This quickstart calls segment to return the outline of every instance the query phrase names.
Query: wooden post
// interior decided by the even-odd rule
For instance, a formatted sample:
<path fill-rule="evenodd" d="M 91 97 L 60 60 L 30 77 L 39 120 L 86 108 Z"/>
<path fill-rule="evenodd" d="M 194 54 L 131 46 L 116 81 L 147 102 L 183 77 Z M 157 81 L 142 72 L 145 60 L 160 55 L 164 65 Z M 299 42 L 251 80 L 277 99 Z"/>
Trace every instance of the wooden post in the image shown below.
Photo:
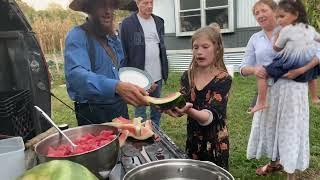
<path fill-rule="evenodd" d="M 60 51 L 62 59 L 64 58 L 64 52 L 63 43 L 63 39 L 60 39 Z"/>

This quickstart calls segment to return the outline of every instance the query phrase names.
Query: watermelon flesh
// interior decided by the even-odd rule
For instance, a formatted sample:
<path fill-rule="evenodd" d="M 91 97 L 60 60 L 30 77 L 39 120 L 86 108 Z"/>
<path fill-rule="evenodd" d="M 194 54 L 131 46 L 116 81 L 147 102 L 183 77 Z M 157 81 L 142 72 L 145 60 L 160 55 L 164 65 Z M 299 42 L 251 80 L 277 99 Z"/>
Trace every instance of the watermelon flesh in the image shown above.
<path fill-rule="evenodd" d="M 60 144 L 59 146 L 55 147 L 50 146 L 48 149 L 47 157 L 64 157 L 85 153 L 99 148 L 109 143 L 116 138 L 116 135 L 110 130 L 103 130 L 96 136 L 93 135 L 89 133 L 76 139 L 74 142 L 77 146 L 74 150 L 72 149 L 71 145 L 67 144 Z"/>
<path fill-rule="evenodd" d="M 145 122 L 141 123 L 141 118 L 136 118 L 133 120 L 129 120 L 122 117 L 118 117 L 111 121 L 113 122 L 103 123 L 110 126 L 118 127 L 116 128 L 121 129 L 122 132 L 126 131 L 124 132 L 127 134 L 122 137 L 131 137 L 138 140 L 144 140 L 149 138 L 153 136 L 155 134 L 154 133 L 152 129 L 152 125 L 151 120 L 146 120 Z M 121 141 L 125 138 L 121 139 L 118 140 Z"/>

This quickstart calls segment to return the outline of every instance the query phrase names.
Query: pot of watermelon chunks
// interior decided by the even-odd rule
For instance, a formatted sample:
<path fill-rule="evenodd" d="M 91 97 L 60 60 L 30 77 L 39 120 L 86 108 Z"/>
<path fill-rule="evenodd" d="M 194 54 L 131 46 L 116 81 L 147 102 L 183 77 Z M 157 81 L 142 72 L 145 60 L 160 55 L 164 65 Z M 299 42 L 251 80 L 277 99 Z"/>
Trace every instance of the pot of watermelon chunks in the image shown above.
<path fill-rule="evenodd" d="M 65 130 L 64 132 L 77 146 L 74 150 L 63 136 L 57 133 L 51 135 L 37 143 L 34 149 L 39 158 L 40 162 L 47 162 L 53 160 L 69 160 L 85 166 L 93 173 L 97 176 L 101 177 L 99 172 L 112 170 L 118 159 L 119 149 L 125 142 L 128 136 L 138 140 L 144 140 L 154 136 L 154 134 L 151 120 L 146 120 L 145 122 L 141 122 L 142 118 L 136 118 L 132 120 L 129 120 L 122 117 L 118 117 L 107 123 L 82 126 Z"/>
<path fill-rule="evenodd" d="M 65 139 L 58 133 L 53 134 L 42 140 L 35 146 L 35 151 L 39 158 L 40 162 L 47 162 L 53 160 L 69 160 L 83 165 L 89 169 L 93 173 L 100 178 L 100 174 L 99 172 L 111 170 L 117 162 L 120 148 L 119 141 L 119 132 L 118 128 L 107 125 L 96 124 L 92 125 L 81 126 L 77 127 L 66 130 L 64 132 L 77 146 L 74 150 Z"/>

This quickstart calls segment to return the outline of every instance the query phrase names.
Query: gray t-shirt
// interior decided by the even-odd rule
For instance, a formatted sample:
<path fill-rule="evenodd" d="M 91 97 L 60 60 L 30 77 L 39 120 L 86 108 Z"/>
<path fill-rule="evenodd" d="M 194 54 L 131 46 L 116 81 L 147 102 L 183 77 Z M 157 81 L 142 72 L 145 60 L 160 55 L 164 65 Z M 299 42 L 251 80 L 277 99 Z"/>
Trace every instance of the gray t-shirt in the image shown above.
<path fill-rule="evenodd" d="M 159 48 L 160 40 L 157 31 L 155 22 L 152 16 L 150 18 L 146 19 L 143 18 L 138 15 L 138 18 L 141 25 L 143 29 L 145 38 L 145 69 L 151 76 L 154 82 L 158 81 L 162 79 L 161 71 L 160 52 Z"/>

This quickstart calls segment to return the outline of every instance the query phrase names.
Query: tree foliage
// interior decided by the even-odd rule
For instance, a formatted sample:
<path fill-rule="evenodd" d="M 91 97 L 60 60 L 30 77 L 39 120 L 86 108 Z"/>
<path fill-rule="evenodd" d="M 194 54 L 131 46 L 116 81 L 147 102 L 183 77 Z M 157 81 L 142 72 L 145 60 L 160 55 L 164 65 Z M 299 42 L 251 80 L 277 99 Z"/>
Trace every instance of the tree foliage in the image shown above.
<path fill-rule="evenodd" d="M 318 30 L 320 30 L 320 4 L 319 0 L 304 0 L 310 24 L 316 28 Z"/>
<path fill-rule="evenodd" d="M 20 0 L 16 0 L 19 6 L 27 18 L 31 25 L 33 30 L 36 34 L 42 48 L 45 53 L 51 53 L 57 51 L 61 51 L 63 47 L 65 37 L 68 31 L 74 26 L 82 23 L 85 19 L 85 15 L 81 13 L 73 11 L 69 9 L 64 9 L 58 4 L 53 3 L 49 5 L 49 7 L 45 10 L 37 11 L 24 2 Z"/>
<path fill-rule="evenodd" d="M 67 33 L 72 27 L 81 24 L 85 21 L 86 15 L 83 13 L 78 12 L 67 9 L 63 9 L 60 5 L 55 3 L 51 3 L 46 10 L 41 10 L 37 11 L 21 0 L 16 0 L 16 1 L 23 12 L 32 26 L 33 30 L 36 34 L 42 48 L 45 53 L 50 53 L 62 50 L 63 43 Z M 121 10 L 115 12 L 115 27 L 118 28 L 119 22 L 121 22 L 124 17 L 129 15 L 128 11 L 119 11 Z"/>

